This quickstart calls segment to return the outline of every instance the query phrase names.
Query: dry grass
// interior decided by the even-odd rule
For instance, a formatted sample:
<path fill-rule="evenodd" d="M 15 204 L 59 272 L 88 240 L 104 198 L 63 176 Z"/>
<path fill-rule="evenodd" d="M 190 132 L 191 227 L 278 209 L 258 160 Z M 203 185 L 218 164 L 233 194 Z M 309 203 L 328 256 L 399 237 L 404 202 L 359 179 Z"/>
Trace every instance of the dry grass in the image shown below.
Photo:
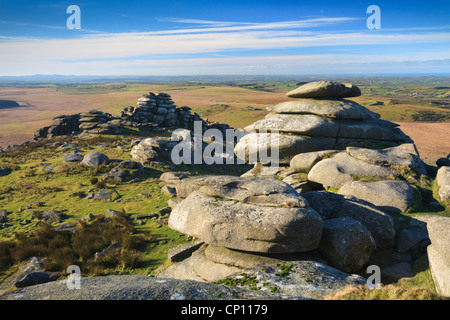
<path fill-rule="evenodd" d="M 393 285 L 384 285 L 377 289 L 369 289 L 365 286 L 360 286 L 348 285 L 342 290 L 336 293 L 331 294 L 326 297 L 325 300 L 447 300 L 426 289 L 422 288 L 403 288 Z"/>
<path fill-rule="evenodd" d="M 448 137 L 450 133 L 450 123 L 433 123 L 411 122 L 396 122 L 400 125 L 400 129 L 406 134 L 412 138 L 416 145 L 422 160 L 430 164 L 434 165 L 436 160 L 441 157 L 446 157 L 450 152 L 450 140 Z"/>

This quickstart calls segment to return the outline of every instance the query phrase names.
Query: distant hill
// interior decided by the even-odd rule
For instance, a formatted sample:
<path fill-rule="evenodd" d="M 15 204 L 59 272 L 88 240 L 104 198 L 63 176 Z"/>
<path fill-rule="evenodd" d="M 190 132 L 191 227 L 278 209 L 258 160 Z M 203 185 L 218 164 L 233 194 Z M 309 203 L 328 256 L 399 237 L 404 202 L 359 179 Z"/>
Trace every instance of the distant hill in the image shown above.
<path fill-rule="evenodd" d="M 21 106 L 16 101 L 10 100 L 0 100 L 0 109 L 13 108 Z"/>

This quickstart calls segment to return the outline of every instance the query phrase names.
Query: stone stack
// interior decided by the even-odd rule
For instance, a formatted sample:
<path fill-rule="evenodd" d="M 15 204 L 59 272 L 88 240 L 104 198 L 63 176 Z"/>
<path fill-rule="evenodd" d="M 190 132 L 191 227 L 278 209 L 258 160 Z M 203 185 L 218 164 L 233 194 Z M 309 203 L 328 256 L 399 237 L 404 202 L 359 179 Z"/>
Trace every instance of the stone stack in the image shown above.
<path fill-rule="evenodd" d="M 151 165 L 154 161 L 163 160 L 171 160 L 171 154 L 172 150 L 179 142 L 164 139 L 152 138 L 146 138 L 141 141 L 132 147 L 130 154 L 132 159 L 144 165 Z"/>
<path fill-rule="evenodd" d="M 53 118 L 53 122 L 51 126 L 44 127 L 38 130 L 34 134 L 34 139 L 40 139 L 51 138 L 57 136 L 69 135 L 79 133 L 80 117 L 79 113 L 74 115 L 61 115 Z"/>
<path fill-rule="evenodd" d="M 92 110 L 80 113 L 81 117 L 79 121 L 80 123 L 79 127 L 82 131 L 83 134 L 116 134 L 120 133 L 120 129 L 115 125 L 108 123 L 110 121 L 114 119 L 114 118 L 111 114 L 96 110 Z"/>
<path fill-rule="evenodd" d="M 158 127 L 193 129 L 193 121 L 202 121 L 199 115 L 195 113 L 191 114 L 191 108 L 184 106 L 178 108 L 172 100 L 170 95 L 166 93 L 160 93 L 156 94 L 151 92 L 138 99 L 136 107 L 128 107 L 123 110 L 120 115 L 120 119 L 134 123 L 154 125 Z"/>
<path fill-rule="evenodd" d="M 252 153 L 270 154 L 271 143 L 277 143 L 279 148 L 279 163 L 286 166 L 294 156 L 300 153 L 334 149 L 344 149 L 348 146 L 354 146 L 370 148 L 382 148 L 395 146 L 405 142 L 413 142 L 394 123 L 379 119 L 379 115 L 352 101 L 342 98 L 359 96 L 361 93 L 358 87 L 350 84 L 343 84 L 327 81 L 319 81 L 306 84 L 288 93 L 287 96 L 296 100 L 284 102 L 267 108 L 270 112 L 264 119 L 260 120 L 245 128 L 250 133 L 240 140 L 235 149 L 237 155 L 244 155 L 246 163 L 252 158 L 257 159 Z"/>
<path fill-rule="evenodd" d="M 216 281 L 230 277 L 238 277 L 243 273 L 256 275 L 263 278 L 273 275 L 279 275 L 276 270 L 280 266 L 287 264 L 292 266 L 292 274 L 288 278 L 291 282 L 308 265 L 313 266 L 314 272 L 321 274 L 322 263 L 329 264 L 345 272 L 357 272 L 366 264 L 376 247 L 388 247 L 393 243 L 394 231 L 391 218 L 373 208 L 355 202 L 347 203 L 343 197 L 338 195 L 331 199 L 333 203 L 338 201 L 341 207 L 331 216 L 320 213 L 311 206 L 309 201 L 296 192 L 290 185 L 272 177 L 197 176 L 189 177 L 185 174 L 166 173 L 161 176 L 161 180 L 176 189 L 177 200 L 169 219 L 169 227 L 202 241 L 203 245 L 199 248 L 198 242 L 195 243 L 196 248 L 180 261 L 176 261 L 159 275 L 160 277 L 181 278 L 203 281 Z M 300 288 L 309 283 L 303 283 L 305 274 L 301 274 L 302 281 L 297 280 L 291 284 Z M 312 201 L 316 207 L 316 199 L 323 195 L 313 196 Z M 357 211 L 353 218 L 347 213 Z M 340 271 L 330 269 L 330 274 Z M 272 281 L 283 281 L 276 277 Z M 266 275 L 260 270 L 267 270 Z"/>

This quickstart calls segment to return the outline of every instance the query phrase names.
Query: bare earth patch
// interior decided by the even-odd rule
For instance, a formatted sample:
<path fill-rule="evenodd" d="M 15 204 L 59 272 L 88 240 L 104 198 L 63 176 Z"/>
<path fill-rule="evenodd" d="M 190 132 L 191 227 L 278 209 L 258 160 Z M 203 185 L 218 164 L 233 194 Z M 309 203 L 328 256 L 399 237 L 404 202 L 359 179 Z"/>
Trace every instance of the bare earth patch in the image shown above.
<path fill-rule="evenodd" d="M 446 157 L 450 152 L 450 123 L 433 123 L 411 122 L 396 122 L 400 125 L 400 129 L 406 134 L 412 138 L 416 145 L 421 157 L 426 163 L 434 165 L 436 160 L 441 157 Z"/>

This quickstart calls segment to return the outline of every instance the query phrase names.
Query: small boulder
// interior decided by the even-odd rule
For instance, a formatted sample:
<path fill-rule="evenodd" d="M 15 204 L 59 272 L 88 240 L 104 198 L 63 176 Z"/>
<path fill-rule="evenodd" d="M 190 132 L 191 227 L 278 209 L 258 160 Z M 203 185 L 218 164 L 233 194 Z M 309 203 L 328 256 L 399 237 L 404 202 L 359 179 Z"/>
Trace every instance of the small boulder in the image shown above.
<path fill-rule="evenodd" d="M 106 209 L 105 213 L 106 215 L 107 216 L 112 218 L 117 217 L 126 217 L 126 214 L 124 212 L 120 211 L 118 211 L 110 209 Z"/>
<path fill-rule="evenodd" d="M 54 281 L 60 276 L 60 272 L 51 273 L 45 272 L 31 272 L 20 278 L 16 281 L 15 286 L 18 288 L 22 288 L 49 282 Z"/>
<path fill-rule="evenodd" d="M 347 195 L 351 195 L 355 197 L 369 202 L 373 204 L 383 211 L 398 213 L 399 212 L 405 212 L 414 202 L 414 190 L 406 181 L 382 180 L 383 181 L 368 182 L 356 181 L 345 183 L 339 190 L 339 194 Z"/>
<path fill-rule="evenodd" d="M 63 162 L 77 162 L 83 160 L 84 156 L 80 154 L 76 153 L 77 154 L 72 154 L 64 156 L 62 159 Z"/>
<path fill-rule="evenodd" d="M 180 232 L 196 237 L 207 243 L 234 249 L 256 252 L 278 253 L 289 252 L 299 252 L 312 250 L 318 247 L 323 222 L 319 215 L 313 210 L 307 207 L 284 207 L 264 206 L 242 203 L 238 201 L 220 200 L 214 197 L 207 196 L 195 190 L 184 200 L 177 205 L 172 212 L 169 219 L 169 227 Z"/>
<path fill-rule="evenodd" d="M 87 154 L 86 154 L 81 162 L 82 165 L 93 166 L 98 166 L 105 163 L 109 161 L 109 159 L 105 154 L 98 152 L 91 152 Z"/>
<path fill-rule="evenodd" d="M 367 228 L 366 228 L 358 221 L 348 217 L 344 217 L 324 221 L 323 233 L 320 243 L 320 251 L 330 262 L 333 266 L 344 272 L 357 272 L 368 262 L 376 246 L 375 241 Z"/>

